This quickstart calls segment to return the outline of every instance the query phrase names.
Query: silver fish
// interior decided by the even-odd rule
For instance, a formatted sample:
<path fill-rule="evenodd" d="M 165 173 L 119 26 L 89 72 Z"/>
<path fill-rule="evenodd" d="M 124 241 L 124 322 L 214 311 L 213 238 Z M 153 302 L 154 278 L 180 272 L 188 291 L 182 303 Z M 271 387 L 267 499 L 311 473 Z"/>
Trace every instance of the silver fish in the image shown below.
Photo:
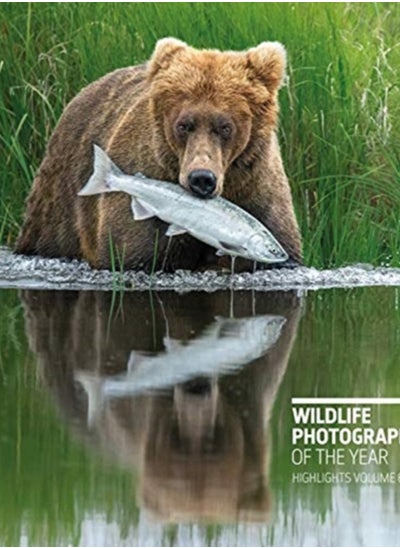
<path fill-rule="evenodd" d="M 100 413 L 105 400 L 109 399 L 133 396 L 157 390 L 164 389 L 200 376 L 213 377 L 233 372 L 266 354 L 279 339 L 286 320 L 283 316 L 263 315 L 237 319 L 219 317 L 196 338 L 187 342 L 172 339 L 166 335 L 164 339 L 164 351 L 151 355 L 138 351 L 131 351 L 126 373 L 113 376 L 102 376 L 78 369 L 74 374 L 75 380 L 81 383 L 88 395 L 88 425 L 93 424 Z"/>
<path fill-rule="evenodd" d="M 122 172 L 99 146 L 94 145 L 94 172 L 87 183 L 77 195 L 86 196 L 105 192 L 122 191 L 132 195 L 132 211 L 135 220 L 142 220 L 155 216 L 169 224 L 166 235 L 171 236 L 188 233 L 197 239 L 217 249 L 217 255 L 239 256 L 258 262 L 274 263 L 287 260 L 288 256 L 286 252 L 267 228 L 250 214 L 234 204 L 221 197 L 205 200 L 192 195 L 179 185 L 148 178 L 141 174 L 129 175 Z"/>

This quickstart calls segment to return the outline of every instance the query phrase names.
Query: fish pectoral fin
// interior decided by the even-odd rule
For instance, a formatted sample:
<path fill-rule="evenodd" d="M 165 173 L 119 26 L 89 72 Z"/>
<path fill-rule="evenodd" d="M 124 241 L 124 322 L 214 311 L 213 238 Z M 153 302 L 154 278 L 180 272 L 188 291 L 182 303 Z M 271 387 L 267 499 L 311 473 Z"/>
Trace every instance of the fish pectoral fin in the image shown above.
<path fill-rule="evenodd" d="M 133 374 L 135 370 L 145 358 L 145 356 L 141 353 L 137 351 L 132 350 L 130 354 L 129 359 L 127 365 L 127 374 Z"/>
<path fill-rule="evenodd" d="M 180 348 L 183 346 L 181 341 L 180 340 L 172 339 L 169 337 L 165 336 L 163 339 L 163 343 L 165 348 L 167 352 L 171 352 Z"/>
<path fill-rule="evenodd" d="M 131 209 L 135 220 L 144 220 L 155 216 L 154 212 L 148 204 L 133 196 L 131 204 Z"/>
<path fill-rule="evenodd" d="M 219 315 L 215 315 L 217 316 L 214 316 L 214 321 L 219 324 L 226 321 L 227 319 L 228 318 Z"/>
<path fill-rule="evenodd" d="M 165 235 L 170 237 L 180 235 L 186 233 L 187 231 L 186 229 L 180 226 L 175 224 L 171 224 L 168 228 L 165 234 Z"/>
<path fill-rule="evenodd" d="M 228 253 L 237 254 L 239 255 L 245 252 L 245 248 L 243 246 L 230 243 L 223 241 L 219 241 L 220 247 L 219 251 L 222 255 Z"/>

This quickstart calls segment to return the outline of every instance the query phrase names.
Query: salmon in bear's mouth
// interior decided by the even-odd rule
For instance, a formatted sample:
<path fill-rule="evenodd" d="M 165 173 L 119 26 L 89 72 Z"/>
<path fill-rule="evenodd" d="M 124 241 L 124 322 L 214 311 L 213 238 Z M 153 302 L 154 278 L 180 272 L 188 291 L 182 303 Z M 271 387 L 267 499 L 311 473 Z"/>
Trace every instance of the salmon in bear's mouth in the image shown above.
<path fill-rule="evenodd" d="M 131 210 L 136 221 L 157 217 L 170 225 L 164 235 L 170 237 L 188 233 L 195 238 L 217 249 L 217 255 L 240 256 L 258 262 L 272 263 L 288 260 L 288 254 L 271 233 L 262 223 L 243 209 L 223 198 L 217 197 L 204 203 L 203 200 L 193 197 L 180 185 L 148 178 L 142 174 L 128 175 L 121 171 L 106 153 L 98 146 L 94 144 L 94 171 L 88 182 L 77 195 L 88 196 L 106 192 L 126 192 L 132 196 Z"/>

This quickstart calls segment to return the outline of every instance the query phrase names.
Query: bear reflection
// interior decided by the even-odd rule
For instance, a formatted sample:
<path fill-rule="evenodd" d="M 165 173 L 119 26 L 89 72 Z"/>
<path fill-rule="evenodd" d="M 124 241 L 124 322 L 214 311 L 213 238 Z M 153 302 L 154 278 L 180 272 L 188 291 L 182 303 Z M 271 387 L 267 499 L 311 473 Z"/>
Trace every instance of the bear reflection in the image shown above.
<path fill-rule="evenodd" d="M 230 318 L 230 295 L 226 293 L 180 295 L 173 293 L 152 294 L 136 293 L 125 294 L 121 303 L 109 292 L 68 292 L 26 291 L 22 294 L 26 315 L 26 326 L 31 348 L 37 356 L 44 380 L 51 391 L 60 410 L 81 437 L 131 470 L 137 470 L 140 477 L 139 504 L 158 519 L 172 522 L 189 521 L 266 521 L 270 505 L 267 482 L 269 446 L 268 425 L 275 398 L 287 365 L 299 319 L 299 300 L 291 293 L 267 293 L 256 296 L 256 315 L 251 293 L 234 294 L 234 318 Z"/>

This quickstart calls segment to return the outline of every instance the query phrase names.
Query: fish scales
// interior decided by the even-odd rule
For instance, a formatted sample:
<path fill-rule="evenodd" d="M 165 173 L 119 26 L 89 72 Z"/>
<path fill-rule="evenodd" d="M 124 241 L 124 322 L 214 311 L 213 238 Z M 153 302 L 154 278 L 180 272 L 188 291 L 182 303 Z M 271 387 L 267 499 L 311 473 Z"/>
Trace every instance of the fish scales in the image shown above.
<path fill-rule="evenodd" d="M 104 192 L 121 191 L 132 195 L 132 210 L 134 218 L 139 221 L 155 216 L 169 224 L 166 235 L 171 237 L 187 232 L 197 239 L 217 249 L 217 253 L 243 257 L 258 262 L 277 263 L 288 259 L 287 253 L 267 228 L 249 213 L 238 206 L 221 197 L 205 200 L 194 196 L 177 184 L 148 178 L 141 174 L 130 175 L 123 173 L 100 147 L 94 144 L 94 171 L 88 182 L 78 194 L 83 197 Z"/>

